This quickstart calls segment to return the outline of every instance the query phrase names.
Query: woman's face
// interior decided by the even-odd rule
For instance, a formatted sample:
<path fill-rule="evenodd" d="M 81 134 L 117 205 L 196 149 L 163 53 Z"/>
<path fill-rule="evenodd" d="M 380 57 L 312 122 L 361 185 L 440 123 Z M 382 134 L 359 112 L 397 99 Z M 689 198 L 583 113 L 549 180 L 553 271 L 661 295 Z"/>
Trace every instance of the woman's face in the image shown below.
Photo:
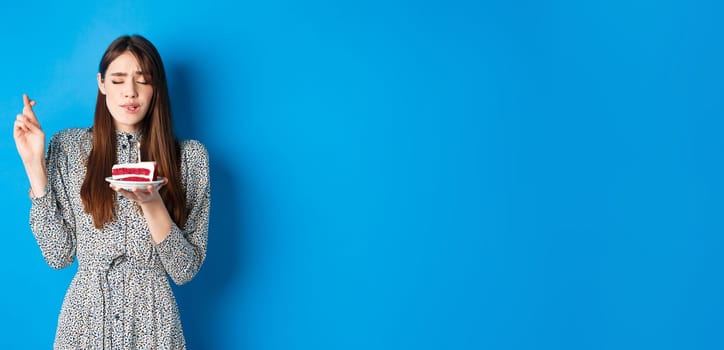
<path fill-rule="evenodd" d="M 141 122 L 149 110 L 154 88 L 145 80 L 138 62 L 134 55 L 129 52 L 125 52 L 110 63 L 105 73 L 105 79 L 101 80 L 101 73 L 97 74 L 98 85 L 101 92 L 106 98 L 106 104 L 114 120 L 114 125 L 117 130 L 132 132 L 138 131 Z"/>

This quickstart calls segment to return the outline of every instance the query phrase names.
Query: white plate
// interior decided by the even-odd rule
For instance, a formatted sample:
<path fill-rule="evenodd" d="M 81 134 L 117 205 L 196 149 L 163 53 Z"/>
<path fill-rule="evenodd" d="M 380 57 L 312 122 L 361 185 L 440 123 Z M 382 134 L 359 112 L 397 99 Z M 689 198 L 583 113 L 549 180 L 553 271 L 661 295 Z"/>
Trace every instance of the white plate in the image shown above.
<path fill-rule="evenodd" d="M 111 184 L 126 190 L 131 190 L 135 188 L 140 188 L 145 189 L 149 185 L 156 187 L 163 183 L 166 179 L 162 177 L 157 177 L 157 180 L 149 182 L 126 181 L 114 180 L 110 177 L 106 177 L 105 180 Z"/>

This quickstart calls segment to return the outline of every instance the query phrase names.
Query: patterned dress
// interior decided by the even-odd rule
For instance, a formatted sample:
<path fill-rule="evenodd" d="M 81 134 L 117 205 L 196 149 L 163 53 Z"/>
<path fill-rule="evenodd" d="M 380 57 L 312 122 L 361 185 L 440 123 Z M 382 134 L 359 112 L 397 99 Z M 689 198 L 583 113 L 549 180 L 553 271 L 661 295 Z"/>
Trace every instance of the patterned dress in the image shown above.
<path fill-rule="evenodd" d="M 46 159 L 49 182 L 47 193 L 32 200 L 30 219 L 31 228 L 44 258 L 51 267 L 59 269 L 69 266 L 77 256 L 78 269 L 65 295 L 59 316 L 54 349 L 186 349 L 177 305 L 167 275 L 177 284 L 184 284 L 193 278 L 203 263 L 206 251 L 210 202 L 209 162 L 206 148 L 198 141 L 185 141 L 181 143 L 181 177 L 190 211 L 186 224 L 181 228 L 173 224 L 169 236 L 157 245 L 153 244 L 147 224 L 137 205 L 128 199 L 118 195 L 115 204 L 116 219 L 99 230 L 94 227 L 91 216 L 83 211 L 80 191 L 85 175 L 85 162 L 92 148 L 92 129 L 67 129 L 53 136 L 50 142 Z M 140 135 L 116 131 L 118 163 L 137 161 L 136 144 Z"/>

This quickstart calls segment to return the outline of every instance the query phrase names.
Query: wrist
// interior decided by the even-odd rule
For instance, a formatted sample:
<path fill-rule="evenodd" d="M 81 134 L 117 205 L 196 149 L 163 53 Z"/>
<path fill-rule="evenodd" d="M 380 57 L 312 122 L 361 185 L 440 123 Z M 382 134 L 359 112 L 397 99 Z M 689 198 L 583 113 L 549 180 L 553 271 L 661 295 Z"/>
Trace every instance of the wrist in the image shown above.
<path fill-rule="evenodd" d="M 23 159 L 23 164 L 26 170 L 29 171 L 36 171 L 45 170 L 45 159 L 41 157 L 42 158 L 35 158 L 27 160 Z"/>
<path fill-rule="evenodd" d="M 33 165 L 26 165 L 26 172 L 28 179 L 30 183 L 30 194 L 31 198 L 36 198 L 41 197 L 47 192 L 48 186 L 48 180 L 46 171 L 44 163 L 37 163 Z"/>
<path fill-rule="evenodd" d="M 32 185 L 28 191 L 28 195 L 30 199 L 35 200 L 45 196 L 47 194 L 48 190 L 47 185 L 40 190 L 36 189 L 34 190 Z"/>
<path fill-rule="evenodd" d="M 139 204 L 144 213 L 152 215 L 155 215 L 159 213 L 167 213 L 167 210 L 163 201 L 161 197 L 160 197 L 144 202 L 140 202 Z"/>

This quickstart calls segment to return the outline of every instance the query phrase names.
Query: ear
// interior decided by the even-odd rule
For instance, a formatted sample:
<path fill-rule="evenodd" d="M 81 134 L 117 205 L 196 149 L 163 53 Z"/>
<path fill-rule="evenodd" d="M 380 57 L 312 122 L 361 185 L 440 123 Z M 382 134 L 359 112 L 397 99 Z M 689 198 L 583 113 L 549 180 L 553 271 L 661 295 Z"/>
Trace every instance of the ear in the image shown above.
<path fill-rule="evenodd" d="M 101 93 L 104 95 L 106 94 L 104 83 L 100 73 L 97 73 L 97 77 L 98 87 Z"/>

